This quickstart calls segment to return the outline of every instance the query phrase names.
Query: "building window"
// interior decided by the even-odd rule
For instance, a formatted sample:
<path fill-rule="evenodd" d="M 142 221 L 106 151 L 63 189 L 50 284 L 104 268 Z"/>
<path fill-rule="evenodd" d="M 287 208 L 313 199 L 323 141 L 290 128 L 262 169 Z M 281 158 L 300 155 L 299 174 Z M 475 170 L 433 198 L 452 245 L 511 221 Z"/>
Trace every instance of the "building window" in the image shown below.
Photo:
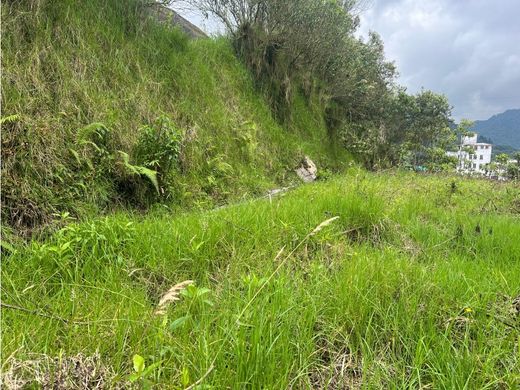
<path fill-rule="evenodd" d="M 480 156 L 480 160 L 483 160 L 483 157 L 485 156 L 481 155 Z"/>
<path fill-rule="evenodd" d="M 476 168 L 477 166 L 477 164 L 475 163 L 473 163 L 473 168 Z"/>

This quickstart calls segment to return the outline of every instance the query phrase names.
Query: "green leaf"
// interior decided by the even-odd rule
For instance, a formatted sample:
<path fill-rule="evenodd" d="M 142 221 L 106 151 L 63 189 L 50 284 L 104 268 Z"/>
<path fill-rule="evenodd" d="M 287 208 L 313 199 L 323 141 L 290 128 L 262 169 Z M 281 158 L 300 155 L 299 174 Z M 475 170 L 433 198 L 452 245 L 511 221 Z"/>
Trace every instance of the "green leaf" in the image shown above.
<path fill-rule="evenodd" d="M 163 360 L 156 362 L 147 367 L 142 373 L 142 376 L 146 376 L 156 368 L 160 366 L 163 362 Z"/>
<path fill-rule="evenodd" d="M 20 115 L 16 114 L 12 115 L 11 115 L 0 118 L 0 125 L 2 125 L 6 123 L 12 123 L 16 122 L 20 120 Z"/>
<path fill-rule="evenodd" d="M 184 366 L 182 370 L 182 379 L 181 379 L 183 387 L 187 387 L 190 383 L 190 379 L 189 370 Z"/>
<path fill-rule="evenodd" d="M 132 165 L 129 161 L 129 155 L 122 151 L 118 151 L 123 160 L 123 164 L 128 171 L 132 174 L 143 175 L 147 177 L 153 185 L 156 190 L 159 195 L 160 193 L 159 185 L 157 177 L 157 172 L 148 168 L 142 166 Z"/>
<path fill-rule="evenodd" d="M 169 327 L 171 332 L 172 331 L 173 331 L 184 326 L 188 321 L 191 317 L 190 315 L 188 315 L 178 318 L 171 323 Z"/>
<path fill-rule="evenodd" d="M 145 362 L 143 357 L 137 354 L 136 353 L 133 357 L 133 363 L 134 371 L 137 373 L 141 374 L 144 370 L 145 366 Z"/>
<path fill-rule="evenodd" d="M 77 134 L 77 138 L 78 142 L 90 140 L 93 135 L 100 139 L 102 139 L 105 135 L 109 133 L 110 131 L 104 124 L 99 122 L 95 122 L 88 125 L 80 129 Z"/>
<path fill-rule="evenodd" d="M 136 166 L 137 169 L 139 173 L 140 174 L 145 176 L 150 180 L 159 195 L 160 191 L 157 176 L 157 172 L 153 170 L 146 168 L 147 167 Z"/>
<path fill-rule="evenodd" d="M 201 297 L 210 293 L 211 291 L 210 289 L 206 288 L 202 287 L 204 288 L 199 288 L 196 295 L 197 297 Z"/>
<path fill-rule="evenodd" d="M 7 242 L 3 240 L 0 240 L 0 247 L 1 249 L 11 253 L 15 252 L 15 250 L 14 246 L 13 246 Z"/>
<path fill-rule="evenodd" d="M 71 148 L 69 148 L 69 150 L 74 157 L 76 161 L 79 164 L 77 165 L 81 165 L 81 160 L 79 155 L 77 151 Z"/>

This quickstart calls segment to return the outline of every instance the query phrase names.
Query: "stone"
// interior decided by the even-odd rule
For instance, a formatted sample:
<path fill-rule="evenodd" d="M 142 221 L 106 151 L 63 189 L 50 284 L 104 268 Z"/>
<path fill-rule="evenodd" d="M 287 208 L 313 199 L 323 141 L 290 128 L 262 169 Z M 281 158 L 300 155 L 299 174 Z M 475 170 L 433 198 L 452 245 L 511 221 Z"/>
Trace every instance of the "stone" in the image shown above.
<path fill-rule="evenodd" d="M 297 174 L 304 182 L 312 182 L 316 180 L 317 176 L 317 168 L 314 162 L 307 156 L 305 156 L 301 163 L 301 166 L 295 170 Z"/>

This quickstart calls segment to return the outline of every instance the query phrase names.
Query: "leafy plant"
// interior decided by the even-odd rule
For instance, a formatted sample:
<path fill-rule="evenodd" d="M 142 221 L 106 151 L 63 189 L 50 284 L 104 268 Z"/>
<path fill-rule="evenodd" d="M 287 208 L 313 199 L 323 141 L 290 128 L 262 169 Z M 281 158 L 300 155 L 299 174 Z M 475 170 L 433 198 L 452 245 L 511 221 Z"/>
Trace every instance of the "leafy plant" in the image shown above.
<path fill-rule="evenodd" d="M 10 123 L 14 123 L 20 120 L 21 118 L 21 116 L 17 114 L 15 114 L 6 116 L 0 118 L 0 125 L 2 125 Z"/>
<path fill-rule="evenodd" d="M 194 284 L 190 284 L 179 293 L 186 298 L 192 305 L 209 306 L 213 306 L 213 302 L 207 297 L 211 292 L 211 290 L 207 288 L 203 287 L 198 287 Z"/>
<path fill-rule="evenodd" d="M 103 151 L 108 152 L 107 147 L 111 130 L 106 126 L 103 123 L 97 122 L 88 125 L 80 129 L 77 134 L 77 142 L 82 145 L 86 144 L 91 145 L 99 152 Z"/>
<path fill-rule="evenodd" d="M 160 182 L 164 181 L 167 175 L 178 161 L 182 138 L 182 133 L 175 125 L 171 119 L 163 115 L 158 118 L 150 125 L 146 125 L 140 129 L 140 136 L 135 149 L 135 157 L 139 164 L 143 166 L 156 171 Z"/>
<path fill-rule="evenodd" d="M 141 355 L 135 354 L 132 359 L 134 372 L 130 375 L 128 379 L 130 383 L 134 383 L 139 381 L 144 389 L 153 389 L 153 381 L 150 380 L 149 377 L 162 363 L 162 361 L 155 362 L 146 368 L 145 359 Z"/>
<path fill-rule="evenodd" d="M 205 307 L 211 307 L 215 304 L 209 297 L 211 290 L 204 287 L 198 287 L 194 284 L 183 286 L 183 289 L 178 291 L 179 294 L 184 297 L 188 305 L 188 312 L 184 315 L 175 319 L 169 325 L 170 332 L 174 332 L 187 326 L 193 326 L 198 315 L 203 311 Z"/>
<path fill-rule="evenodd" d="M 158 194 L 160 194 L 160 190 L 158 181 L 157 176 L 157 172 L 153 170 L 143 166 L 134 165 L 129 163 L 129 156 L 126 152 L 119 151 L 118 152 L 122 158 L 122 163 L 125 170 L 128 174 L 133 175 L 143 176 L 147 178 L 153 185 Z"/>

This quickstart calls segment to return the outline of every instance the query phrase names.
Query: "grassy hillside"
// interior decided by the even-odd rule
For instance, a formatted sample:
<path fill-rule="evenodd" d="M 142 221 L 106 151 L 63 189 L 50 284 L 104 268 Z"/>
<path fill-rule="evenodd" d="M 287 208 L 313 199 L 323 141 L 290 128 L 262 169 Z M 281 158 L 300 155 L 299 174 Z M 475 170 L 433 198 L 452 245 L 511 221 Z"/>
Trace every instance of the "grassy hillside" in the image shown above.
<path fill-rule="evenodd" d="M 180 32 L 145 18 L 142 2 L 135 0 L 51 1 L 7 1 L 2 7 L 2 221 L 22 233 L 29 233 L 56 220 L 56 214 L 68 212 L 77 217 L 103 212 L 121 205 L 143 208 L 158 201 L 171 207 L 207 207 L 227 201 L 260 193 L 295 179 L 292 171 L 306 153 L 323 168 L 336 169 L 349 160 L 344 152 L 329 144 L 318 96 L 298 96 L 291 110 L 291 118 L 282 124 L 274 119 L 262 95 L 256 90 L 246 69 L 235 57 L 227 40 L 208 40 L 190 41 Z M 138 153 L 150 144 L 154 151 L 163 149 L 172 153 L 168 171 L 163 168 L 155 157 Z M 175 135 L 176 144 L 161 144 L 160 132 Z M 149 172 L 142 167 L 158 171 L 159 196 Z"/>
<path fill-rule="evenodd" d="M 274 119 L 264 97 L 226 39 L 189 41 L 181 32 L 146 18 L 142 0 L 31 0 L 2 2 L 2 215 L 1 320 L 2 385 L 7 388 L 111 388 L 232 389 L 457 388 L 515 388 L 520 386 L 520 190 L 518 184 L 390 172 L 375 174 L 351 168 L 344 176 L 329 175 L 331 171 L 344 171 L 351 159 L 346 151 L 331 142 L 324 120 L 323 99 L 311 88 L 293 93 L 285 122 Z M 329 180 L 302 186 L 274 197 L 252 200 L 270 189 L 297 182 L 294 170 L 305 154 L 311 157 Z"/>
<path fill-rule="evenodd" d="M 192 212 L 175 217 L 159 210 L 144 217 L 125 213 L 67 226 L 45 242 L 33 242 L 17 247 L 2 263 L 2 305 L 2 335 L 4 381 L 42 374 L 40 384 L 63 378 L 110 383 L 127 381 L 136 369 L 135 384 L 157 384 L 158 388 L 185 388 L 201 379 L 199 388 L 298 388 L 335 389 L 348 388 L 517 388 L 520 384 L 520 240 L 520 188 L 516 184 L 393 173 L 375 174 L 355 170 L 343 178 L 302 187 L 278 198 L 261 200 L 206 212 Z M 170 303 L 163 314 L 156 314 L 159 300 L 173 285 L 192 279 L 196 285 L 172 294 L 181 300 Z"/>

